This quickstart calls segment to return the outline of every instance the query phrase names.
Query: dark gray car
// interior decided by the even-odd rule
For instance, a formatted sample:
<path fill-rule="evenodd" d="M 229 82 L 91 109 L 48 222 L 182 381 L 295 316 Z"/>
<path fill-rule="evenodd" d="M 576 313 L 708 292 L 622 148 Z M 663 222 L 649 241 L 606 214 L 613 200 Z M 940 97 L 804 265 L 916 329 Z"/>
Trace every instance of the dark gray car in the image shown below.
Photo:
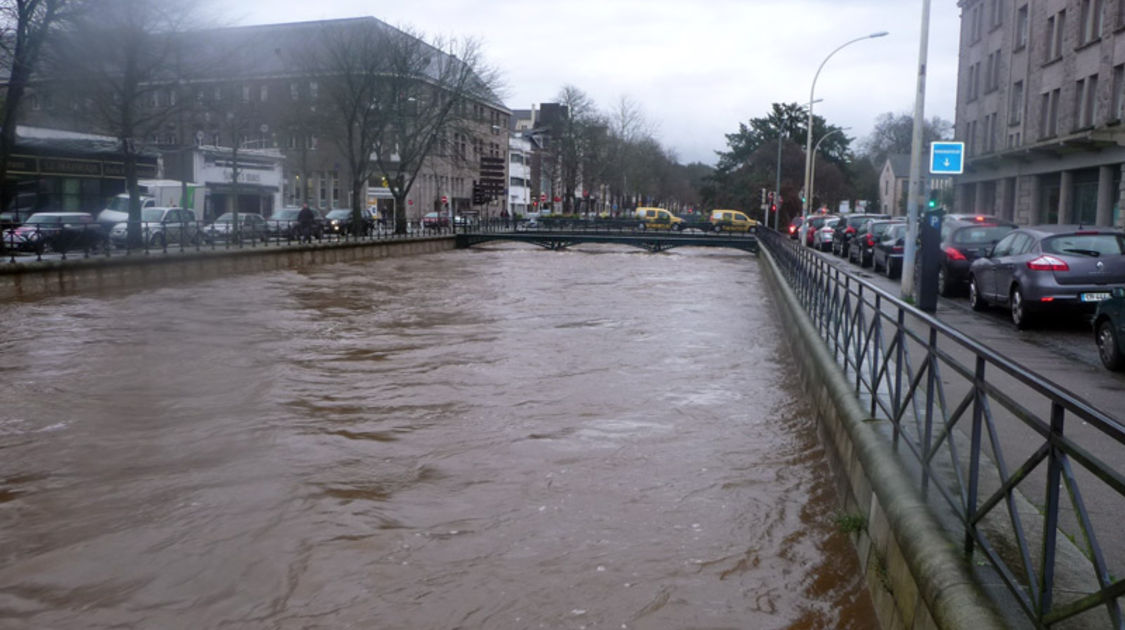
<path fill-rule="evenodd" d="M 1113 288 L 1125 285 L 1125 233 L 1108 228 L 1095 228 L 1072 225 L 1043 225 L 1018 229 L 1008 234 L 983 256 L 974 261 L 970 268 L 970 305 L 977 310 L 982 310 L 993 304 L 1009 307 L 1013 323 L 1021 329 L 1029 326 L 1037 314 L 1068 309 L 1092 312 L 1100 301 L 1109 298 Z"/>

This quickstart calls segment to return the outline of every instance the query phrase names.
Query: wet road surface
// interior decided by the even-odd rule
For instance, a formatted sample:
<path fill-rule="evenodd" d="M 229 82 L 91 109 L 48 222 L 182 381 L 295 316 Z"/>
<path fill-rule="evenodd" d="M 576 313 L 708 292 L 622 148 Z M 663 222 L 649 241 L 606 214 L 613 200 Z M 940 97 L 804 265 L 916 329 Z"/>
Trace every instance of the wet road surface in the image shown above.
<path fill-rule="evenodd" d="M 436 255 L 245 276 L 154 290 L 76 295 L 1 305 L 0 375 L 0 628 L 875 628 L 871 607 L 850 542 L 833 522 L 838 506 L 822 448 L 755 260 L 750 254 L 686 250 L 657 255 L 616 248 L 555 252 L 510 245 Z"/>

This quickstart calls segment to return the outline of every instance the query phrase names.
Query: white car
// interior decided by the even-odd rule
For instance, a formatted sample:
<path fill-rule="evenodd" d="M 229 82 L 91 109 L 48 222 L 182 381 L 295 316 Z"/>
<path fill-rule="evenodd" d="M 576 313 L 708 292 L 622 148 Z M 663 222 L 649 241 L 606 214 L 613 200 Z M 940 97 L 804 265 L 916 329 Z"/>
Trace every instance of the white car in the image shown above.
<path fill-rule="evenodd" d="M 831 251 L 836 225 L 842 219 L 839 217 L 831 217 L 825 219 L 822 226 L 817 228 L 813 236 L 812 243 L 815 248 L 821 251 Z"/>
<path fill-rule="evenodd" d="M 183 245 L 194 244 L 199 241 L 199 227 L 193 210 L 174 207 L 149 207 L 141 210 L 141 233 L 145 247 L 162 248 L 169 244 L 179 244 Z M 126 220 L 115 224 L 110 233 L 110 240 L 116 246 L 124 246 L 126 242 L 128 224 Z"/>

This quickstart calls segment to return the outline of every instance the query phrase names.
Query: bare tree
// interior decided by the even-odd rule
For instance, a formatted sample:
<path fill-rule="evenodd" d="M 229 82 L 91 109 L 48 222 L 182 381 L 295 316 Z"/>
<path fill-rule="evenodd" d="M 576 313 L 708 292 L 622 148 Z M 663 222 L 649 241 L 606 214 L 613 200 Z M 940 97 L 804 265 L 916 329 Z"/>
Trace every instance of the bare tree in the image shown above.
<path fill-rule="evenodd" d="M 143 142 L 167 131 L 169 122 L 175 119 L 186 99 L 176 99 L 177 72 L 188 72 L 176 55 L 184 33 L 192 24 L 196 4 L 188 0 L 99 0 L 85 5 L 85 10 L 76 15 L 54 49 L 52 79 L 73 91 L 72 97 L 83 104 L 76 111 L 86 124 L 119 140 L 123 155 L 126 185 L 130 198 L 128 241 L 137 243 L 141 240 L 139 194 L 137 184 L 137 156 Z"/>
<path fill-rule="evenodd" d="M 14 149 L 17 123 L 24 94 L 39 64 L 44 45 L 50 35 L 67 15 L 67 10 L 79 4 L 79 0 L 1 0 L 0 7 L 0 51 L 3 63 L 9 70 L 6 92 L 1 106 L 3 111 L 0 132 L 0 182 L 6 182 L 9 157 Z M 5 186 L 0 186 L 0 208 L 6 208 L 12 191 Z"/>
<path fill-rule="evenodd" d="M 557 99 L 559 104 L 566 108 L 567 114 L 552 132 L 557 157 L 563 192 L 563 214 L 572 214 L 575 192 L 582 177 L 582 166 L 587 154 L 590 150 L 587 131 L 589 126 L 598 123 L 597 113 L 593 102 L 587 94 L 573 85 L 566 85 L 561 90 Z"/>
<path fill-rule="evenodd" d="M 483 64 L 476 41 L 428 41 L 420 34 L 392 28 L 377 21 L 328 25 L 333 32 L 321 38 L 321 50 L 311 56 L 307 69 L 326 77 L 325 94 L 328 104 L 329 134 L 346 161 L 351 181 L 353 215 L 358 219 L 365 201 L 362 192 L 373 174 L 385 178 L 398 208 L 404 208 L 406 197 L 427 160 L 441 154 L 448 159 L 466 159 L 466 141 L 453 142 L 457 135 L 479 132 L 472 125 L 471 103 L 495 103 L 496 74 Z M 398 211 L 395 218 L 395 232 L 406 232 L 406 214 Z"/>

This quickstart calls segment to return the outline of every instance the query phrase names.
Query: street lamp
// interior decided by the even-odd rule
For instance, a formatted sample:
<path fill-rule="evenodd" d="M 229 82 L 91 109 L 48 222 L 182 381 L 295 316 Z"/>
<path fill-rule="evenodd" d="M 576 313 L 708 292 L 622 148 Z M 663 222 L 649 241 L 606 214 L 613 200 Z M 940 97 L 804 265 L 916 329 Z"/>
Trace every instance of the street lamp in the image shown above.
<path fill-rule="evenodd" d="M 850 129 L 850 127 L 846 127 L 835 129 L 827 133 L 818 140 L 812 152 L 814 156 L 810 170 L 808 184 L 807 198 L 811 199 L 813 194 L 815 179 L 815 156 L 821 144 L 824 140 L 833 135 Z"/>
<path fill-rule="evenodd" d="M 804 205 L 805 213 L 808 214 L 811 209 L 812 193 L 808 188 L 811 178 L 811 158 L 813 150 L 812 140 L 813 126 L 813 107 L 816 82 L 823 67 L 834 54 L 848 45 L 861 41 L 886 36 L 889 32 L 881 31 L 845 42 L 830 53 L 819 66 L 812 83 L 810 90 L 807 131 L 806 148 L 805 180 L 806 184 L 806 200 Z"/>

